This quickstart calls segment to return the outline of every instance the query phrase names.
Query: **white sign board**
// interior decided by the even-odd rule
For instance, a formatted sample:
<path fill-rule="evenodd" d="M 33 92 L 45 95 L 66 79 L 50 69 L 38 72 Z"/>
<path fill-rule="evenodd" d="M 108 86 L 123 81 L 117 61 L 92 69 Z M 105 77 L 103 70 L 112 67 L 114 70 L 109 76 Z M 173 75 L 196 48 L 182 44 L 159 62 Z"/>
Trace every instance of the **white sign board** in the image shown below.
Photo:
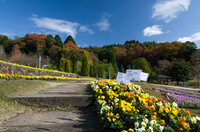
<path fill-rule="evenodd" d="M 146 82 L 148 78 L 149 74 L 147 73 L 141 72 L 140 77 L 141 81 L 145 81 Z"/>
<path fill-rule="evenodd" d="M 140 74 L 141 76 L 142 70 L 138 69 L 139 70 L 135 69 L 127 69 L 126 72 L 126 80 L 133 81 L 133 82 L 136 81 L 141 81 Z"/>
<path fill-rule="evenodd" d="M 130 84 L 130 81 L 126 79 L 126 74 L 124 73 L 118 72 L 116 80 L 117 82 L 124 83 L 128 85 Z"/>

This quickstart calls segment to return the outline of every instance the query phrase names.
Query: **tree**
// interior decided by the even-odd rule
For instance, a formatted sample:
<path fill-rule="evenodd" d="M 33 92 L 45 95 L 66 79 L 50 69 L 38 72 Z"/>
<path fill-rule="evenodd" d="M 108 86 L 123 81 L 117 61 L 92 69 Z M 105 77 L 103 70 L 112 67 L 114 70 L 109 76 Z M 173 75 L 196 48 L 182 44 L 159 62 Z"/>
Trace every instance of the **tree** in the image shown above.
<path fill-rule="evenodd" d="M 55 45 L 62 48 L 63 47 L 63 43 L 59 35 L 55 35 L 55 42 L 56 40 Z"/>
<path fill-rule="evenodd" d="M 89 76 L 89 67 L 88 58 L 86 54 L 87 53 L 83 53 L 82 65 L 81 70 L 81 75 L 84 76 Z"/>
<path fill-rule="evenodd" d="M 11 53 L 9 52 L 11 52 L 13 47 L 12 40 L 10 39 L 6 36 L 0 35 L 0 43 L 4 48 L 6 53 L 9 54 Z"/>
<path fill-rule="evenodd" d="M 71 65 L 70 66 L 70 61 L 66 59 L 65 60 L 65 72 L 66 72 L 70 73 Z"/>
<path fill-rule="evenodd" d="M 121 70 L 119 71 L 124 73 L 125 72 L 124 69 L 123 65 L 121 65 L 120 69 Z"/>
<path fill-rule="evenodd" d="M 61 57 L 63 58 L 60 59 L 59 70 L 64 72 L 65 70 L 65 58 Z"/>
<path fill-rule="evenodd" d="M 200 84 L 200 51 L 196 51 L 194 52 L 193 53 L 190 58 L 191 58 L 191 71 L 193 76 L 197 78 L 198 84 L 198 88 Z"/>
<path fill-rule="evenodd" d="M 47 49 L 51 48 L 55 43 L 56 42 L 52 35 L 50 34 L 51 35 L 47 35 L 47 37 L 45 39 L 45 45 Z"/>
<path fill-rule="evenodd" d="M 24 50 L 26 54 L 34 53 L 39 52 L 42 50 L 45 45 L 45 40 L 46 36 L 45 34 L 41 34 L 39 35 L 35 33 L 33 34 L 25 34 L 27 35 L 23 38 L 25 39 L 23 40 L 26 44 L 23 50 Z"/>
<path fill-rule="evenodd" d="M 178 86 L 179 84 L 179 82 L 182 81 L 183 81 L 183 82 L 188 80 L 189 78 L 188 74 L 189 76 L 189 71 L 190 71 L 188 66 L 185 64 L 181 62 L 174 62 L 172 66 L 171 72 L 171 76 L 177 83 Z"/>
<path fill-rule="evenodd" d="M 48 51 L 49 56 L 51 59 L 51 63 L 57 66 L 59 70 L 59 61 L 61 58 L 62 49 L 60 47 L 53 45 Z"/>
<path fill-rule="evenodd" d="M 64 44 L 69 43 L 67 42 L 72 41 L 75 45 L 76 43 L 71 35 L 69 35 L 64 42 Z"/>
<path fill-rule="evenodd" d="M 133 61 L 134 67 L 136 69 L 142 69 L 144 73 L 145 72 L 150 74 L 152 72 L 152 68 L 149 62 L 146 62 L 148 61 L 144 58 L 139 58 Z"/>
<path fill-rule="evenodd" d="M 93 75 L 93 67 L 94 66 L 90 65 L 90 77 L 94 76 Z"/>
<path fill-rule="evenodd" d="M 115 78 L 116 76 L 115 70 L 112 65 L 113 64 L 107 64 L 101 63 L 103 64 L 100 64 L 94 68 L 98 70 L 95 71 L 98 73 L 98 77 L 101 78 L 105 77 L 106 78 Z"/>
<path fill-rule="evenodd" d="M 158 66 L 154 68 L 157 74 L 162 75 L 169 75 L 172 65 L 172 63 L 170 61 L 166 60 L 159 60 L 158 62 Z"/>
<path fill-rule="evenodd" d="M 75 61 L 73 67 L 73 73 L 79 74 L 78 73 L 78 68 L 77 61 Z"/>

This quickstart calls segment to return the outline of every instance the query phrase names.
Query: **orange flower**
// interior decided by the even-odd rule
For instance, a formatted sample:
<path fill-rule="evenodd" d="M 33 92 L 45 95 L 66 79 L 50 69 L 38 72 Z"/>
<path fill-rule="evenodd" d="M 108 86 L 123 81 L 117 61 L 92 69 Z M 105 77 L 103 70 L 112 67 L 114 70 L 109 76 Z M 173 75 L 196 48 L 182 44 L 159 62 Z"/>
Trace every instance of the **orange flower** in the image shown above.
<path fill-rule="evenodd" d="M 145 93 L 144 92 L 144 91 L 141 87 L 141 92 Z"/>
<path fill-rule="evenodd" d="M 156 115 L 151 115 L 151 120 L 156 120 Z"/>
<path fill-rule="evenodd" d="M 162 98 L 158 98 L 158 101 L 162 101 L 163 99 Z"/>
<path fill-rule="evenodd" d="M 186 119 L 185 117 L 178 117 L 178 123 L 181 125 L 183 125 Z"/>
<path fill-rule="evenodd" d="M 183 123 L 183 126 L 185 129 L 189 129 L 190 128 L 189 123 Z"/>
<path fill-rule="evenodd" d="M 148 105 L 145 105 L 146 109 L 150 108 L 148 106 Z"/>
<path fill-rule="evenodd" d="M 161 125 L 165 126 L 165 120 L 162 119 L 161 121 Z"/>
<path fill-rule="evenodd" d="M 150 106 L 149 109 L 151 110 L 155 110 L 155 107 L 154 106 Z"/>

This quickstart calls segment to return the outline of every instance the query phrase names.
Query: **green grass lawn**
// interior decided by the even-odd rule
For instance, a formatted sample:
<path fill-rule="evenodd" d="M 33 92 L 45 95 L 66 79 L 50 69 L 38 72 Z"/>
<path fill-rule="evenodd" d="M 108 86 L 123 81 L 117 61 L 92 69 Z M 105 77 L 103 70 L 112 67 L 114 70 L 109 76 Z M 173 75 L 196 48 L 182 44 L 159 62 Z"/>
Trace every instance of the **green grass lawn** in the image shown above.
<path fill-rule="evenodd" d="M 25 80 L 7 81 L 1 81 L 0 79 L 0 121 L 5 120 L 3 119 L 9 118 L 16 115 L 16 114 L 25 112 L 28 109 L 33 109 L 37 107 L 44 107 L 42 106 L 33 105 L 27 104 L 21 104 L 14 100 L 9 98 L 9 96 L 13 96 L 20 95 L 37 93 L 39 91 L 49 88 L 66 83 L 68 82 L 66 81 L 49 81 L 31 80 Z"/>

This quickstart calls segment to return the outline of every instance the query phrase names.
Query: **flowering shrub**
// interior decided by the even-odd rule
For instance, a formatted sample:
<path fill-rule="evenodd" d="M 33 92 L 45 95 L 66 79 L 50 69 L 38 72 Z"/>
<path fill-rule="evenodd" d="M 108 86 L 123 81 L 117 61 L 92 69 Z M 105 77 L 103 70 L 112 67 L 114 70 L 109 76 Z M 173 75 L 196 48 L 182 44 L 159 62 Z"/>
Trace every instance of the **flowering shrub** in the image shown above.
<path fill-rule="evenodd" d="M 28 76 L 24 75 L 12 74 L 1 74 L 0 72 L 0 79 L 13 80 L 20 79 L 35 80 L 97 80 L 93 78 L 75 78 L 65 77 L 51 76 Z"/>
<path fill-rule="evenodd" d="M 144 93 L 143 89 L 138 85 L 130 84 L 132 85 L 127 85 L 119 83 L 113 80 L 101 80 L 99 81 L 93 81 L 90 83 L 95 95 L 96 101 L 97 110 L 103 124 L 106 127 L 112 128 L 118 131 L 127 132 L 135 132 L 133 131 L 140 132 L 156 132 L 163 131 L 167 132 L 184 131 L 198 131 L 200 128 L 200 117 L 191 117 L 190 112 L 183 109 L 178 108 L 178 106 L 174 101 L 171 105 L 161 98 L 157 98 L 146 93 Z"/>
<path fill-rule="evenodd" d="M 174 101 L 180 106 L 178 107 L 191 108 L 200 108 L 200 93 L 196 93 L 183 90 L 170 88 L 164 89 L 160 88 L 156 88 L 157 89 L 155 91 L 159 92 L 163 92 L 170 93 L 174 99 Z"/>

